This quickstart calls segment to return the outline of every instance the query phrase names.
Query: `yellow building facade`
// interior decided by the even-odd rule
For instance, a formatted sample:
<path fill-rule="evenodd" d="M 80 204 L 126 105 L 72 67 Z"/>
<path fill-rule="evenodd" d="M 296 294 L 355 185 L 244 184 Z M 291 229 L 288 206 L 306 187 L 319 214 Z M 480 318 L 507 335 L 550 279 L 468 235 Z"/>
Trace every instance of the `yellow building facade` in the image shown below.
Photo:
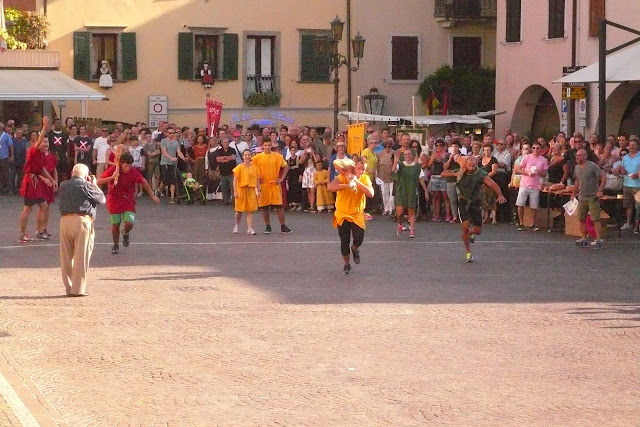
<path fill-rule="evenodd" d="M 221 123 L 233 124 L 292 125 L 333 126 L 333 86 L 328 68 L 313 50 L 313 37 L 329 34 L 330 21 L 338 16 L 345 21 L 347 14 L 347 1 L 302 2 L 289 0 L 236 1 L 190 0 L 49 0 L 46 4 L 47 18 L 52 23 L 48 49 L 60 51 L 60 71 L 105 94 L 108 99 L 89 103 L 87 116 L 123 122 L 151 122 L 166 114 L 168 121 L 179 125 L 200 126 L 205 125 L 205 99 L 209 97 L 225 104 Z M 443 0 L 406 0 L 399 2 L 371 0 L 351 2 L 351 38 L 358 32 L 367 40 L 359 70 L 351 75 L 351 109 L 356 110 L 358 96 L 367 94 L 372 86 L 387 97 L 383 114 L 409 114 L 412 100 L 422 79 L 439 67 L 472 56 L 482 66 L 495 67 L 495 0 L 477 0 L 481 15 L 459 19 L 442 13 Z M 340 110 L 347 108 L 347 69 L 340 68 Z M 113 82 L 112 88 L 100 87 L 102 63 L 110 69 Z M 80 103 L 69 102 L 62 110 L 62 116 L 80 116 Z M 208 62 L 213 81 L 210 88 L 202 84 L 201 73 L 204 61 Z M 346 55 L 346 28 L 340 46 L 341 53 Z M 472 51 L 472 55 L 460 55 L 460 45 Z M 44 12 L 45 0 L 38 0 L 38 10 Z M 418 112 L 425 110 L 419 102 Z"/>

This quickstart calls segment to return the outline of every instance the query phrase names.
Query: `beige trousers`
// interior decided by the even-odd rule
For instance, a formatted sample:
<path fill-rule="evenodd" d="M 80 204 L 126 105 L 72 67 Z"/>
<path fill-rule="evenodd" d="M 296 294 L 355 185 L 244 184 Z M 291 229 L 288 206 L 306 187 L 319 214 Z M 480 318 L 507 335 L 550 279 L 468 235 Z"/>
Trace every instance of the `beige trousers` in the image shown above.
<path fill-rule="evenodd" d="M 63 283 L 65 287 L 67 295 L 77 295 L 86 293 L 86 279 L 88 267 L 94 244 L 94 237 L 95 233 L 93 221 L 89 216 L 63 215 L 60 221 L 60 260 Z"/>

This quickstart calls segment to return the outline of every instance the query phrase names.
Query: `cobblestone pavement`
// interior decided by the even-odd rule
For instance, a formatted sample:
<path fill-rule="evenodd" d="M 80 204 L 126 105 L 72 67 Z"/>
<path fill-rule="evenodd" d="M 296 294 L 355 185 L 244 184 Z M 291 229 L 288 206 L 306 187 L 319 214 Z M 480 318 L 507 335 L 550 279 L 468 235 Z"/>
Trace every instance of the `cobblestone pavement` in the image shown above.
<path fill-rule="evenodd" d="M 416 241 L 396 236 L 393 222 L 378 216 L 370 223 L 362 251 L 362 262 L 351 276 L 341 276 L 337 232 L 331 228 L 329 214 L 290 214 L 287 219 L 293 235 L 231 235 L 231 209 L 219 206 L 154 206 L 142 201 L 131 245 L 116 256 L 110 255 L 107 212 L 100 210 L 87 298 L 65 298 L 59 276 L 56 213 L 52 214 L 53 241 L 25 246 L 15 244 L 19 199 L 0 197 L 0 214 L 5 220 L 0 235 L 0 373 L 19 379 L 18 395 L 40 424 L 77 426 L 172 425 L 200 426 L 219 425 L 443 425 L 640 426 L 640 288 L 638 261 L 640 240 L 629 234 L 607 241 L 604 251 L 573 248 L 572 239 L 557 234 L 517 232 L 511 226 L 488 226 L 473 248 L 477 263 L 465 264 L 458 225 L 419 222 Z M 19 423 L 4 400 L 0 399 L 0 425 Z"/>

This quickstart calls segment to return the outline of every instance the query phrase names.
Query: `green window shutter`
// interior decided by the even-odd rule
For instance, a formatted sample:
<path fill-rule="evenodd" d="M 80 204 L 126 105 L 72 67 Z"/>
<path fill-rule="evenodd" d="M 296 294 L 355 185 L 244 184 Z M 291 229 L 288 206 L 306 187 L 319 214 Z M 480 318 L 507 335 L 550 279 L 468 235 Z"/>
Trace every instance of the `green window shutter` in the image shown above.
<path fill-rule="evenodd" d="M 91 34 L 88 32 L 74 32 L 74 79 L 88 81 L 90 80 L 90 61 L 91 39 Z"/>
<path fill-rule="evenodd" d="M 122 77 L 125 81 L 137 79 L 137 63 L 136 40 L 136 33 L 121 33 L 120 38 L 122 53 Z"/>
<path fill-rule="evenodd" d="M 224 34 L 223 43 L 223 79 L 232 80 L 238 80 L 238 34 Z"/>
<path fill-rule="evenodd" d="M 193 33 L 178 33 L 178 78 L 182 80 L 190 80 L 194 78 L 194 72 L 193 61 L 194 53 L 193 55 L 194 38 Z"/>
<path fill-rule="evenodd" d="M 315 35 L 303 34 L 301 37 L 300 62 L 300 80 L 304 82 L 316 80 L 316 67 L 314 41 Z"/>
<path fill-rule="evenodd" d="M 307 82 L 328 82 L 330 78 L 330 68 L 329 57 L 326 56 L 322 57 L 315 53 L 314 40 L 317 36 L 312 34 L 303 34 L 301 37 L 300 62 L 300 81 Z"/>
<path fill-rule="evenodd" d="M 316 73 L 316 81 L 321 82 L 330 82 L 330 76 L 331 72 L 330 68 L 331 64 L 331 60 L 329 55 L 319 56 L 314 54 Z"/>

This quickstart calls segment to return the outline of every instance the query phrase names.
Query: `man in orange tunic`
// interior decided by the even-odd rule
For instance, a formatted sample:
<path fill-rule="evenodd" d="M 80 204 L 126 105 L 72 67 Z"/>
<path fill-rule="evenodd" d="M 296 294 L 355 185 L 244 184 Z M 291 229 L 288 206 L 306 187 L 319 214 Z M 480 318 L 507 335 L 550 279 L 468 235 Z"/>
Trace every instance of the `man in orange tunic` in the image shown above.
<path fill-rule="evenodd" d="M 259 175 L 260 193 L 258 201 L 258 205 L 263 211 L 263 216 L 265 223 L 265 234 L 270 234 L 272 231 L 270 223 L 270 210 L 274 209 L 278 216 L 281 226 L 281 233 L 290 233 L 293 231 L 285 225 L 285 219 L 282 201 L 281 184 L 286 177 L 289 169 L 288 164 L 280 153 L 272 152 L 271 141 L 267 140 L 262 143 L 263 152 L 257 154 L 253 157 L 252 162 L 258 169 Z"/>

